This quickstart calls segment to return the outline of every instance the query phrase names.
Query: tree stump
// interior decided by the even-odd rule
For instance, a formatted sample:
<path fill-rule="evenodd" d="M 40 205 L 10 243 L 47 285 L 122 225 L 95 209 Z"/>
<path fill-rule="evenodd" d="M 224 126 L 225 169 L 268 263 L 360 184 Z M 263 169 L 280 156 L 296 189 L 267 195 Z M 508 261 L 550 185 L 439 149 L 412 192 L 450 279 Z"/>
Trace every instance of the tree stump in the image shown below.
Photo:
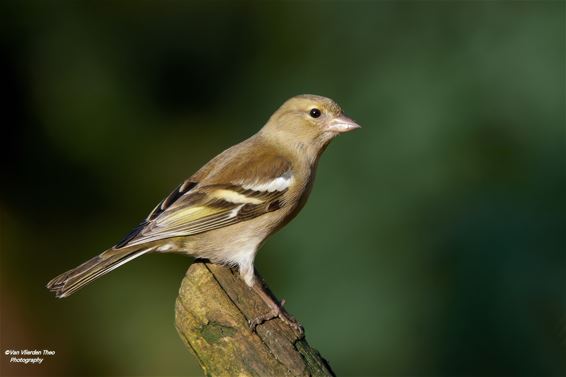
<path fill-rule="evenodd" d="M 266 321 L 252 330 L 247 322 L 268 312 L 269 308 L 259 295 L 244 283 L 236 270 L 224 266 L 197 260 L 189 268 L 182 282 L 176 304 L 176 328 L 181 338 L 187 347 L 197 358 L 206 376 L 335 376 L 330 367 L 317 351 L 308 344 L 304 336 L 278 318 Z M 256 278 L 263 283 L 267 292 L 272 295 L 261 278 L 256 274 Z"/>

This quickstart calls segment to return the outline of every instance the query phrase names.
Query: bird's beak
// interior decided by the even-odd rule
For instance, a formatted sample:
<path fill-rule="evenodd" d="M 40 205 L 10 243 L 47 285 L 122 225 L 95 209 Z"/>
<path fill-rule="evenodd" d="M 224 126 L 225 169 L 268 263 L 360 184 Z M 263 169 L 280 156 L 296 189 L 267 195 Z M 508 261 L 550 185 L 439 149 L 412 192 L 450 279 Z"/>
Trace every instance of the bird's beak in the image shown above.
<path fill-rule="evenodd" d="M 343 133 L 358 129 L 362 127 L 348 117 L 342 114 L 338 117 L 332 120 L 327 126 L 327 130 L 338 133 Z"/>

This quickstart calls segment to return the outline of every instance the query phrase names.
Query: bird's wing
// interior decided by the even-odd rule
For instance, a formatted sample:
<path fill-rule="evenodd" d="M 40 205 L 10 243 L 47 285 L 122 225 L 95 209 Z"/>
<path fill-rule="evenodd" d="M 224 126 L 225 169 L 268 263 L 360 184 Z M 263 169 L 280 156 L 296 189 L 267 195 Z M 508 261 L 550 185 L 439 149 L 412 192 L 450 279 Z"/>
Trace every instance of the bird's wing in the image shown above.
<path fill-rule="evenodd" d="M 116 249 L 168 238 L 194 235 L 249 220 L 284 207 L 284 196 L 292 182 L 293 178 L 290 162 L 277 156 L 268 156 L 260 154 L 250 159 L 243 158 L 230 159 L 202 174 L 197 173 L 178 187 L 158 205 L 140 225 L 134 229 L 115 246 Z M 246 169 L 244 163 L 251 167 Z M 196 180 L 202 178 L 201 183 Z"/>

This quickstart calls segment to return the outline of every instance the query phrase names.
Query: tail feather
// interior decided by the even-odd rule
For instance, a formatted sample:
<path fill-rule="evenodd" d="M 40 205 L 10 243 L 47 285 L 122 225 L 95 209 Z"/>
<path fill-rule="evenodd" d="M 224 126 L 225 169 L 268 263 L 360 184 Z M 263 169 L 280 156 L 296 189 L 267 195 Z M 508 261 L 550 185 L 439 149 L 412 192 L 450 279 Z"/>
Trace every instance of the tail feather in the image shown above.
<path fill-rule="evenodd" d="M 55 292 L 56 298 L 62 298 L 70 295 L 91 282 L 116 268 L 133 259 L 139 257 L 152 249 L 126 249 L 110 249 L 78 266 L 54 278 L 47 284 L 47 288 L 51 291 Z"/>

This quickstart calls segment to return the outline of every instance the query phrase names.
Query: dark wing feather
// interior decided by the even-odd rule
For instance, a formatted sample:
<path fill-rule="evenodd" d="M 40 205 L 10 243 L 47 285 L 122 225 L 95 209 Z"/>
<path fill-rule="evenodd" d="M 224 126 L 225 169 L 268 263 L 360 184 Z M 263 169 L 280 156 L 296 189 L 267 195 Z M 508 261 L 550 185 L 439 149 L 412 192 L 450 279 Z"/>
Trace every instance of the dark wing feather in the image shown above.
<path fill-rule="evenodd" d="M 128 246 L 130 242 L 140 236 L 142 231 L 147 227 L 150 222 L 156 218 L 165 210 L 181 197 L 195 187 L 197 183 L 189 179 L 180 185 L 158 204 L 150 213 L 145 220 L 140 223 L 118 242 L 114 247 L 116 249 Z"/>

